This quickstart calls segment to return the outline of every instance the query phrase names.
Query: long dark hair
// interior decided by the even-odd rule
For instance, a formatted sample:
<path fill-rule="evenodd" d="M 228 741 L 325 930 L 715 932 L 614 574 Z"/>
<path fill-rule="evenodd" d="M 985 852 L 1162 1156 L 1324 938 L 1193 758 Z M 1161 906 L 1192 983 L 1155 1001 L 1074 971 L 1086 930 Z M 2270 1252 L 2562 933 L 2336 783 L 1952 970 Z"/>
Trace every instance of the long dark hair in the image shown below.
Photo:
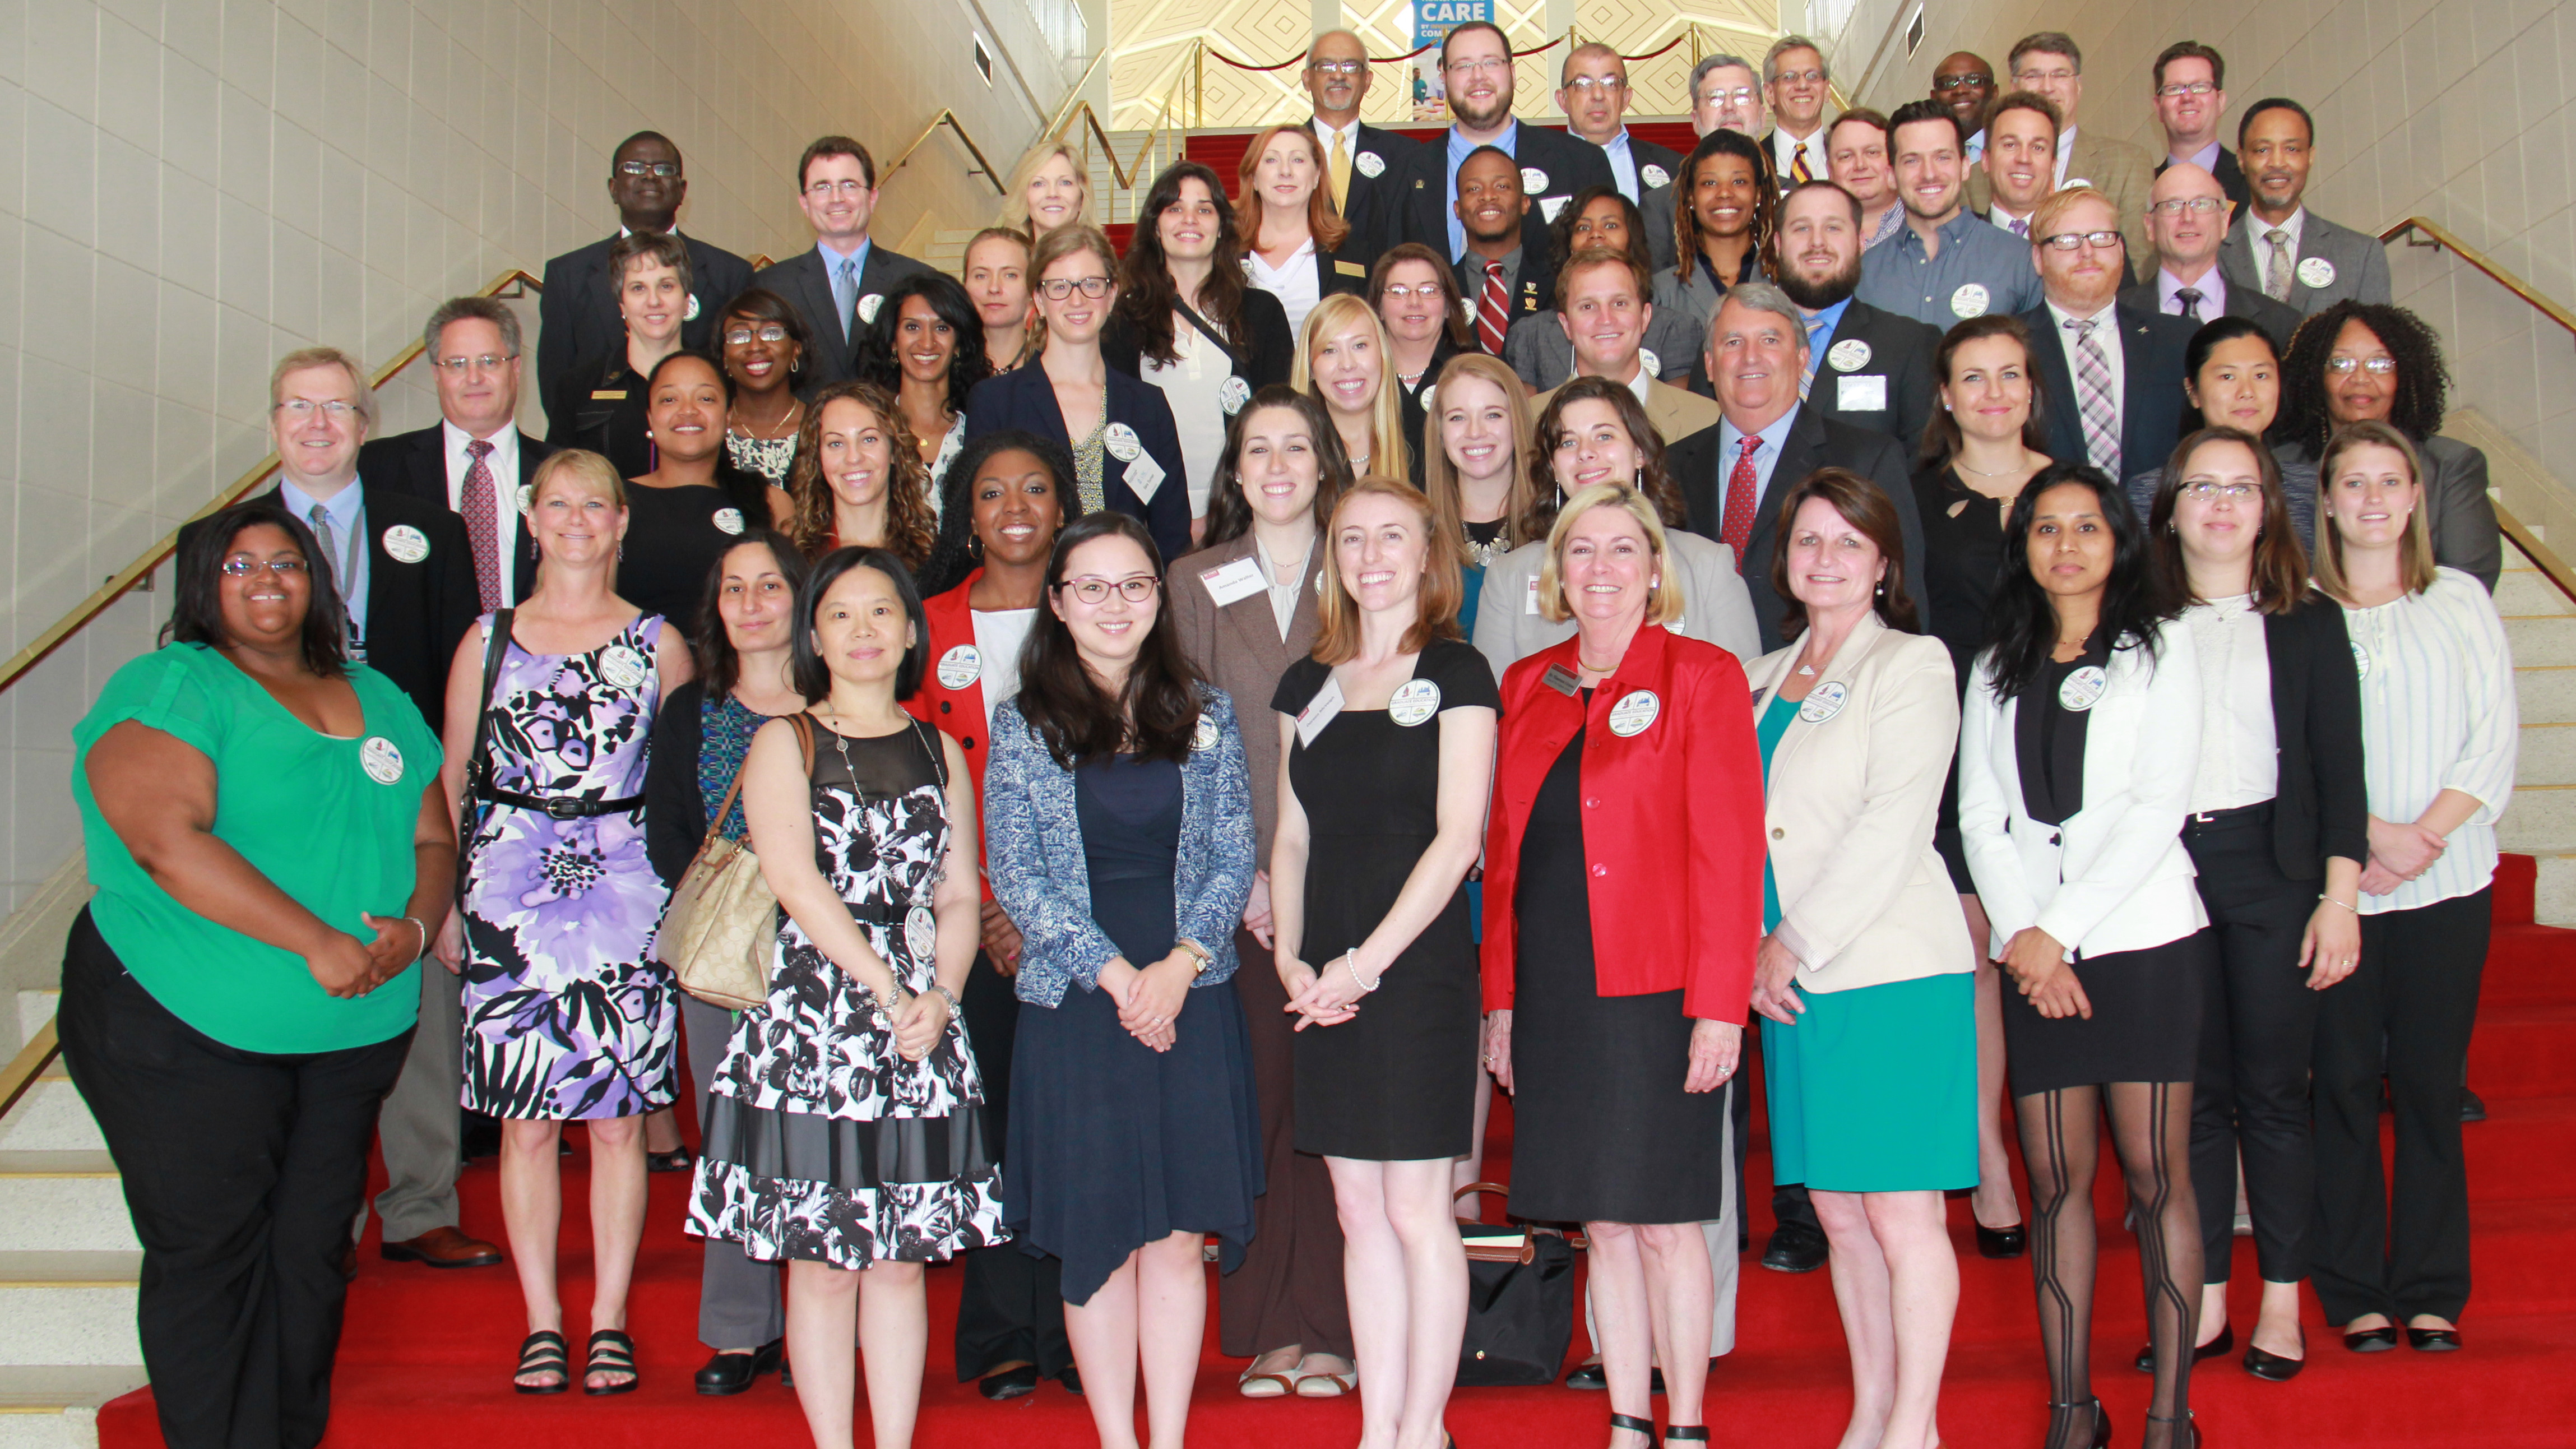
<path fill-rule="evenodd" d="M 2181 441 L 2164 466 L 2147 514 L 2148 541 L 2167 597 L 2187 603 L 2202 602 L 2193 594 L 2173 513 L 2194 453 L 2212 443 L 2241 443 L 2252 452 L 2258 469 L 2261 521 L 2248 575 L 2255 610 L 2269 614 L 2287 613 L 2308 595 L 2309 563 L 2288 513 L 2281 474 L 2276 459 L 2261 439 L 2237 427 L 2215 426 L 2196 430 Z"/>
<path fill-rule="evenodd" d="M 1159 216 L 1180 200 L 1183 181 L 1198 180 L 1206 189 L 1215 209 L 1217 232 L 1211 270 L 1200 291 L 1198 312 L 1224 333 L 1229 346 L 1242 341 L 1241 311 L 1247 286 L 1239 261 L 1243 249 L 1233 207 L 1212 167 L 1186 159 L 1169 166 L 1153 180 L 1137 215 L 1129 247 L 1119 269 L 1120 294 L 1114 312 L 1134 331 L 1143 357 L 1168 366 L 1178 361 L 1174 316 L 1177 292 L 1159 236 Z"/>
<path fill-rule="evenodd" d="M 1594 185 L 1578 190 L 1559 211 L 1555 220 L 1548 227 L 1552 259 L 1560 265 L 1581 249 L 1574 241 L 1574 227 L 1593 201 L 1605 198 L 1614 200 L 1622 210 L 1624 220 L 1625 252 L 1634 258 L 1641 273 L 1651 276 L 1654 271 L 1651 252 L 1638 205 L 1612 186 Z M 1605 244 L 1596 240 L 1585 244 L 1597 247 Z"/>
<path fill-rule="evenodd" d="M 1130 750 L 1140 759 L 1186 760 L 1200 715 L 1199 677 L 1182 650 L 1170 613 L 1164 563 L 1143 523 L 1116 510 L 1101 510 L 1073 522 L 1057 535 L 1045 586 L 1051 605 L 1060 600 L 1070 553 L 1094 539 L 1116 534 L 1141 548 L 1166 596 L 1159 600 L 1155 624 L 1142 643 L 1119 698 L 1111 698 L 1086 668 L 1065 622 L 1052 607 L 1039 610 L 1021 655 L 1021 687 L 1015 701 L 1033 738 L 1043 743 L 1059 768 L 1071 770 L 1090 760 Z"/>
<path fill-rule="evenodd" d="M 1668 471 L 1664 441 L 1628 385 L 1588 376 L 1574 378 L 1556 389 L 1534 423 L 1528 464 L 1529 504 L 1512 529 L 1519 537 L 1547 539 L 1567 495 L 1554 478 L 1551 464 L 1567 407 L 1575 402 L 1596 401 L 1608 404 L 1617 412 L 1639 457 L 1639 475 L 1633 480 L 1613 480 L 1630 484 L 1651 505 L 1667 528 L 1687 527 L 1687 504 Z"/>
<path fill-rule="evenodd" d="M 2320 457 L 2336 425 L 2329 407 L 2325 367 L 2345 323 L 2358 321 L 2371 331 L 2396 361 L 2396 386 L 2387 420 L 2419 447 L 2443 424 L 2449 380 L 2435 332 L 2410 309 L 2347 299 L 2313 314 L 2300 324 L 2281 363 L 2282 398 L 2273 433 L 2285 442 L 2304 446 L 2310 457 Z"/>
<path fill-rule="evenodd" d="M 899 701 L 913 697 L 923 676 L 930 635 L 920 593 L 908 570 L 897 556 L 884 548 L 842 547 L 822 557 L 800 584 L 796 599 L 791 655 L 791 677 L 795 688 L 809 704 L 827 698 L 832 678 L 813 637 L 819 607 L 830 588 L 849 572 L 862 568 L 875 569 L 890 578 L 911 626 L 913 638 L 896 669 L 893 696 Z"/>
<path fill-rule="evenodd" d="M 918 579 L 925 597 L 935 597 L 957 586 L 979 565 L 982 544 L 974 532 L 972 488 L 976 474 L 998 453 L 1015 450 L 1031 454 L 1047 469 L 1056 488 L 1061 524 L 1069 522 L 1081 499 L 1072 484 L 1076 467 L 1065 444 L 1027 430 L 1003 429 L 981 435 L 965 443 L 943 479 L 939 535 Z"/>
<path fill-rule="evenodd" d="M 1991 313 L 1959 322 L 1949 329 L 1937 346 L 1931 369 L 1936 388 L 1948 386 L 1954 356 L 1965 344 L 1991 337 L 2010 337 L 2022 347 L 2025 378 L 2030 393 L 2030 409 L 2021 433 L 2024 447 L 2044 455 L 2049 441 L 2043 416 L 2044 392 L 2036 371 L 2032 339 L 2028 326 L 2013 314 Z M 1918 453 L 1919 461 L 1937 468 L 1951 465 L 1964 445 L 1964 437 L 1951 411 L 1945 407 L 1933 413 L 1921 436 Z"/>
<path fill-rule="evenodd" d="M 330 560 L 325 557 L 309 527 L 270 493 L 227 507 L 185 534 L 176 555 L 173 613 L 161 631 L 162 643 L 195 643 L 220 650 L 231 643 L 223 624 L 221 598 L 221 564 L 242 531 L 262 524 L 284 530 L 305 559 L 311 592 L 299 636 L 304 665 L 322 678 L 338 678 L 346 673 L 345 648 L 346 612 Z"/>
<path fill-rule="evenodd" d="M 690 645 L 697 673 L 709 699 L 718 699 L 733 689 L 740 680 L 740 655 L 732 644 L 719 612 L 725 571 L 724 559 L 737 548 L 756 545 L 768 547 L 791 594 L 799 596 L 809 571 L 809 564 L 784 535 L 766 527 L 751 527 L 710 566 L 698 613 L 700 626 Z"/>
<path fill-rule="evenodd" d="M 2113 557 L 2101 602 L 2096 634 L 2112 648 L 2143 648 L 2152 659 L 2160 646 L 2158 627 L 2177 612 L 2150 560 L 2146 539 L 2123 491 L 2100 470 L 2084 464 L 2056 463 L 2036 474 L 2015 499 L 2005 525 L 2005 548 L 1987 618 L 1987 676 L 1999 698 L 2012 699 L 2036 683 L 2050 662 L 2060 630 L 2050 598 L 2031 572 L 2028 545 L 2040 496 L 2059 486 L 2081 486 L 2094 492 L 2098 512 L 2113 537 Z"/>
<path fill-rule="evenodd" d="M 1256 411 L 1278 407 L 1296 412 L 1309 428 L 1315 444 L 1319 475 L 1312 513 L 1320 528 L 1338 499 L 1354 480 L 1344 443 L 1322 403 L 1286 384 L 1272 384 L 1260 389 L 1229 422 L 1226 440 L 1210 488 L 1202 546 L 1212 547 L 1231 542 L 1249 532 L 1254 516 L 1242 489 L 1239 463 L 1246 425 Z"/>
<path fill-rule="evenodd" d="M 1768 148 L 1744 134 L 1723 127 L 1704 136 L 1683 163 L 1675 182 L 1676 278 L 1686 282 L 1700 262 L 1701 251 L 1698 221 L 1693 203 L 1698 168 L 1705 160 L 1722 154 L 1741 158 L 1753 167 L 1755 184 L 1754 214 L 1745 266 L 1747 277 L 1757 271 L 1776 224 L 1779 189 Z"/>
<path fill-rule="evenodd" d="M 904 378 L 897 352 L 901 307 L 908 298 L 921 297 L 952 333 L 953 348 L 946 379 L 946 406 L 950 414 L 962 414 L 970 389 L 993 375 L 994 367 L 986 351 L 981 316 L 961 284 L 941 271 L 916 273 L 884 293 L 876 318 L 860 336 L 856 359 L 856 377 L 899 397 Z"/>
<path fill-rule="evenodd" d="M 928 471 L 895 393 L 856 379 L 825 385 L 811 399 L 800 427 L 787 489 L 793 508 L 787 527 L 798 547 L 819 555 L 836 528 L 836 495 L 823 475 L 820 454 L 823 419 L 829 404 L 846 398 L 868 410 L 888 437 L 890 449 L 886 537 L 903 555 L 926 560 L 935 540 L 937 525 L 928 495 Z"/>

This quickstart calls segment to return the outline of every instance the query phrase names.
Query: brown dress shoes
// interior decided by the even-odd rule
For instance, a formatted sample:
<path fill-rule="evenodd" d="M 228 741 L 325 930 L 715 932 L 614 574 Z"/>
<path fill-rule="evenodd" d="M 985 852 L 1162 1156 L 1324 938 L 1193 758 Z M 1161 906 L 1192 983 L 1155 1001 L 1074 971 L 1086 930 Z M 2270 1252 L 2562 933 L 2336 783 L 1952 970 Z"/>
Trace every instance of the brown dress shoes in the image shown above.
<path fill-rule="evenodd" d="M 454 1226 L 441 1226 L 410 1240 L 382 1242 L 380 1253 L 385 1260 L 401 1262 L 416 1262 L 434 1268 L 452 1268 L 494 1266 L 504 1261 L 501 1251 L 493 1244 L 468 1237 Z"/>

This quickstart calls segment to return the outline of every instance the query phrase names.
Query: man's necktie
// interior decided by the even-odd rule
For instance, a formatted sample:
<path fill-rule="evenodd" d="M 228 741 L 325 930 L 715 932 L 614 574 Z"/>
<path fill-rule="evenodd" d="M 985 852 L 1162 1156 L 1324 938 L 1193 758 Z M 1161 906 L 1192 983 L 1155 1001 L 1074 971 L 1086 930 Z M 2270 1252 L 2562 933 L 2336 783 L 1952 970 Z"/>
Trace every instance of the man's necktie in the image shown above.
<path fill-rule="evenodd" d="M 2199 307 L 2204 298 L 2204 294 L 2196 288 L 2185 287 L 2177 289 L 2174 295 L 2181 308 L 2180 315 L 2190 320 L 2200 321 Z"/>
<path fill-rule="evenodd" d="M 308 522 L 315 535 L 321 552 L 329 563 L 334 587 L 345 596 L 348 585 L 330 517 L 324 506 L 316 502 L 308 510 Z"/>
<path fill-rule="evenodd" d="M 1793 156 L 1790 173 L 1793 184 L 1803 185 L 1815 179 L 1814 174 L 1808 159 L 1806 145 L 1802 142 L 1793 142 Z"/>
<path fill-rule="evenodd" d="M 1327 160 L 1332 199 L 1337 213 L 1346 217 L 1348 213 L 1348 196 L 1351 178 L 1351 161 L 1347 150 L 1343 132 L 1336 130 L 1332 133 L 1331 148 Z"/>
<path fill-rule="evenodd" d="M 2119 478 L 2121 453 L 2117 408 L 2112 392 L 2107 357 L 2095 335 L 2098 323 L 2092 320 L 2067 320 L 2062 326 L 2075 335 L 2076 367 L 2079 410 L 2088 461 L 2112 478 Z"/>
<path fill-rule="evenodd" d="M 853 256 L 839 259 L 833 275 L 832 287 L 843 340 L 846 346 L 850 339 L 853 326 L 857 289 L 857 274 L 858 259 Z"/>
<path fill-rule="evenodd" d="M 1742 575 L 1746 566 L 1745 555 L 1753 525 L 1756 503 L 1757 478 L 1753 459 L 1764 441 L 1759 433 L 1747 433 L 1740 440 L 1741 452 L 1729 475 L 1721 520 L 1721 540 L 1732 550 L 1737 571 Z"/>
<path fill-rule="evenodd" d="M 470 461 L 460 492 L 460 511 L 467 524 L 483 612 L 498 610 L 503 600 L 497 521 L 496 487 L 487 459 L 495 446 L 487 440 L 475 439 L 466 443 Z"/>
<path fill-rule="evenodd" d="M 1484 263 L 1485 277 L 1477 308 L 1477 329 L 1480 342 L 1486 352 L 1497 357 L 1502 355 L 1509 314 L 1509 297 L 1503 278 L 1503 263 L 1489 259 Z"/>
<path fill-rule="evenodd" d="M 2288 302 L 2293 278 L 2294 263 L 2288 250 L 2289 234 L 2285 229 L 2273 228 L 2264 233 L 2269 246 L 2269 255 L 2264 288 L 2266 295 L 2277 301 Z"/>
<path fill-rule="evenodd" d="M 1819 364 L 1823 360 L 1828 339 L 1823 335 L 1825 330 L 1820 319 L 1811 319 L 1807 326 L 1808 356 L 1800 379 L 1800 397 L 1802 402 L 1808 400 Z"/>
<path fill-rule="evenodd" d="M 2009 224 L 2010 229 L 2017 237 L 2028 239 L 2028 218 L 2013 218 Z"/>

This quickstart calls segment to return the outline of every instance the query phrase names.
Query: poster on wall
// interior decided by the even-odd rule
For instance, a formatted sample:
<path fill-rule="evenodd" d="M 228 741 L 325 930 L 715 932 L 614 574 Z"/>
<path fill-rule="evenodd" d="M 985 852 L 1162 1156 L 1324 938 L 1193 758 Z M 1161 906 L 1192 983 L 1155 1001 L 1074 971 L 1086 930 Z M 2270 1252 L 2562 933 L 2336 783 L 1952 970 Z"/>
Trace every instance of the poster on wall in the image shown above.
<path fill-rule="evenodd" d="M 1493 0 L 1413 0 L 1413 47 L 1438 46 L 1453 30 L 1472 22 L 1495 23 Z M 1432 48 L 1415 57 L 1411 82 L 1414 118 L 1418 121 L 1447 123 L 1449 117 L 1438 51 Z"/>

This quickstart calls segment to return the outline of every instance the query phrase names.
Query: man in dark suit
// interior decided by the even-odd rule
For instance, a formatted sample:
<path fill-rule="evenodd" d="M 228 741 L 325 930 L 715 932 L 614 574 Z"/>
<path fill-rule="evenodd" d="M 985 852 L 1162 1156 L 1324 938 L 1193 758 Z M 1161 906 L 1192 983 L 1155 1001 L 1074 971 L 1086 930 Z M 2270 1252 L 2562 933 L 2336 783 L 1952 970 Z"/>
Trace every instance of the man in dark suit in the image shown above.
<path fill-rule="evenodd" d="M 1467 253 L 1455 263 L 1456 281 L 1480 349 L 1500 358 L 1513 321 L 1546 309 L 1555 298 L 1554 260 L 1545 231 L 1533 247 L 1523 223 L 1531 208 L 1521 189 L 1521 173 L 1510 155 L 1494 147 L 1478 147 L 1458 169 L 1456 213 L 1467 235 Z"/>
<path fill-rule="evenodd" d="M 2166 154 L 2155 169 L 2158 177 L 2175 164 L 2192 164 L 2212 173 L 2238 214 L 2250 204 L 2251 191 L 2235 155 L 2219 142 L 2219 124 L 2226 105 L 2223 56 L 2211 46 L 2185 39 L 2167 47 L 2156 59 L 2153 71 L 2153 99 L 2166 139 Z"/>
<path fill-rule="evenodd" d="M 1805 323 L 1808 349 L 1805 400 L 1811 410 L 1834 421 L 1887 434 L 1911 457 L 1937 399 L 1932 360 L 1942 335 L 1928 324 L 1874 308 L 1855 299 L 1863 255 L 1860 202 L 1836 183 L 1820 180 L 1795 189 L 1781 203 L 1764 270 L 1797 307 Z"/>
<path fill-rule="evenodd" d="M 929 269 L 917 261 L 873 244 L 869 231 L 879 192 L 874 158 L 860 142 L 845 136 L 825 136 L 808 145 L 798 165 L 799 204 L 817 236 L 816 246 L 761 271 L 751 281 L 777 293 L 798 309 L 810 339 L 805 386 L 809 389 L 855 377 L 857 345 L 890 287 Z"/>
<path fill-rule="evenodd" d="M 2160 465 L 2176 444 L 2186 401 L 2183 387 L 2184 355 L 2195 324 L 2118 303 L 2123 249 L 2117 213 L 2107 196 L 2087 186 L 2062 190 L 2044 201 L 2033 219 L 2033 251 L 2042 281 L 2044 304 L 2019 315 L 2032 333 L 2034 363 L 2044 395 L 2051 457 L 2087 461 L 2117 481 L 2133 469 Z"/>
<path fill-rule="evenodd" d="M 1577 46 L 1564 61 L 1555 100 L 1568 119 L 1570 133 L 1601 148 L 1610 165 L 1616 186 L 1630 202 L 1639 202 L 1646 191 L 1669 184 L 1679 173 L 1682 157 L 1671 149 L 1629 134 L 1623 117 L 1632 95 L 1624 62 L 1611 46 L 1593 42 Z"/>
<path fill-rule="evenodd" d="M 1424 243 L 1455 262 L 1467 255 L 1466 231 L 1456 215 L 1457 170 L 1471 151 L 1490 145 L 1514 160 L 1521 173 L 1522 192 L 1533 202 L 1523 220 L 1525 249 L 1533 256 L 1545 252 L 1547 228 L 1575 192 L 1592 185 L 1616 185 L 1607 157 L 1597 147 L 1565 133 L 1515 122 L 1512 113 L 1514 78 L 1510 46 L 1501 29 L 1488 22 L 1473 22 L 1449 33 L 1440 51 L 1448 103 L 1455 119 L 1441 144 L 1421 146 L 1407 161 L 1398 188 L 1401 207 L 1396 240 Z"/>
<path fill-rule="evenodd" d="M 543 270 L 538 367 L 541 398 L 554 398 L 564 376 L 583 360 L 603 356 L 624 345 L 625 331 L 607 269 L 607 253 L 618 237 L 612 236 L 549 260 Z M 687 188 L 681 152 L 659 132 L 641 131 L 621 143 L 613 153 L 607 189 L 619 211 L 621 231 L 673 231 Z M 714 327 L 726 303 L 751 283 L 751 268 L 742 257 L 693 237 L 685 237 L 690 259 L 692 312 L 682 328 L 683 346 L 709 352 Z"/>
<path fill-rule="evenodd" d="M 1352 231 L 1341 250 L 1352 258 L 1372 260 L 1398 241 L 1399 184 L 1407 162 L 1420 145 L 1407 137 L 1361 122 L 1360 111 L 1372 77 L 1364 45 L 1351 30 L 1334 30 L 1316 38 L 1309 51 L 1302 78 L 1314 105 L 1309 127 L 1320 143 L 1335 204 Z"/>
<path fill-rule="evenodd" d="M 517 604 L 533 587 L 537 555 L 519 503 L 540 462 L 555 449 L 518 429 L 515 420 L 522 379 L 521 334 L 515 311 L 493 298 L 459 297 L 442 304 L 427 320 L 423 341 L 433 364 L 442 417 L 438 425 L 365 442 L 358 455 L 359 473 L 370 485 L 453 511 L 464 522 L 473 564 L 480 612 Z"/>
<path fill-rule="evenodd" d="M 2120 293 L 2119 303 L 2136 310 L 2179 317 L 2196 326 L 2224 315 L 2252 319 L 2271 338 L 2276 354 L 2286 352 L 2290 336 L 2302 319 L 2297 311 L 2250 288 L 2229 285 L 2216 263 L 2232 209 L 2214 175 L 2192 163 L 2175 163 L 2160 173 L 2151 192 L 2147 229 L 2156 249 L 2158 270 L 2145 281 Z M 2131 473 L 2138 471 L 2138 460 L 2131 460 Z"/>

